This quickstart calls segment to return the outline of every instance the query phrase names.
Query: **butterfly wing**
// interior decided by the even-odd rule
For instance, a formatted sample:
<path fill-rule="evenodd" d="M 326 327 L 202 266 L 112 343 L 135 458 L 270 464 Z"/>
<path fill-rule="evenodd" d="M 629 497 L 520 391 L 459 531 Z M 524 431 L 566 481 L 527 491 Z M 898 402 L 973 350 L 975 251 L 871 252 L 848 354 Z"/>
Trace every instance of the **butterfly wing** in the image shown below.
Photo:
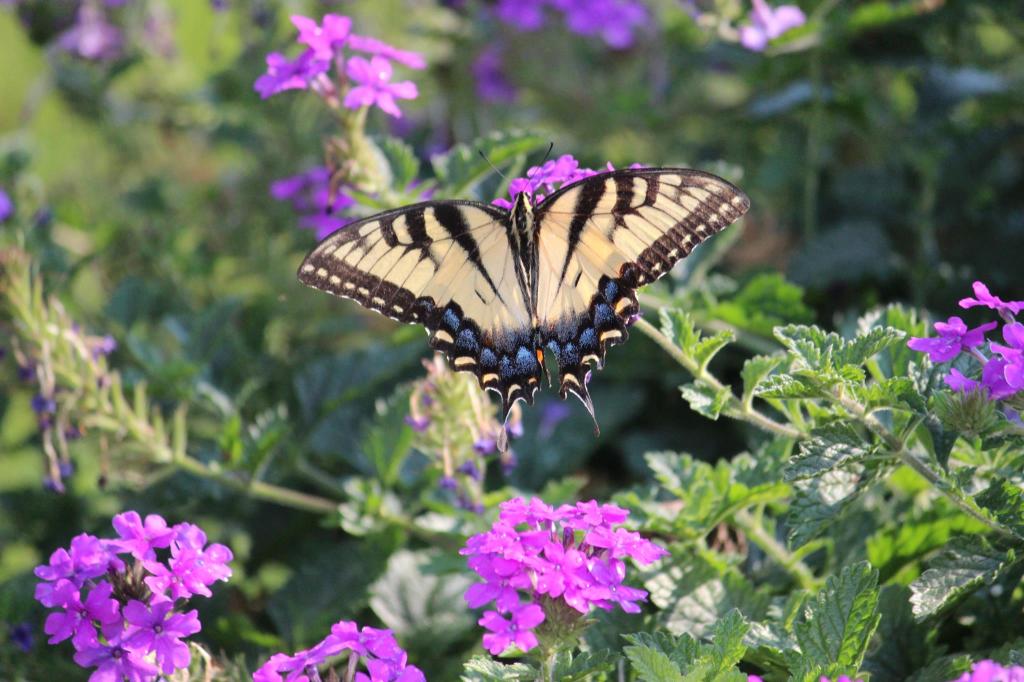
<path fill-rule="evenodd" d="M 539 258 L 537 303 L 541 340 L 558 360 L 562 398 L 570 391 L 591 407 L 586 384 L 591 363 L 602 367 L 607 347 L 627 340 L 627 326 L 639 308 L 634 290 L 663 276 L 698 244 L 740 218 L 750 206 L 745 193 L 726 181 L 708 173 L 683 169 L 630 169 L 598 174 L 559 190 L 545 199 L 535 212 Z"/>
<path fill-rule="evenodd" d="M 373 216 L 343 228 L 317 246 L 302 262 L 297 277 L 306 285 L 346 298 L 402 322 L 423 324 L 428 330 L 432 347 L 445 353 L 454 369 L 474 373 L 483 387 L 500 393 L 507 410 L 521 396 L 530 403 L 539 381 L 541 368 L 534 347 L 525 273 L 514 254 L 507 211 L 476 202 L 442 201 L 422 203 Z"/>

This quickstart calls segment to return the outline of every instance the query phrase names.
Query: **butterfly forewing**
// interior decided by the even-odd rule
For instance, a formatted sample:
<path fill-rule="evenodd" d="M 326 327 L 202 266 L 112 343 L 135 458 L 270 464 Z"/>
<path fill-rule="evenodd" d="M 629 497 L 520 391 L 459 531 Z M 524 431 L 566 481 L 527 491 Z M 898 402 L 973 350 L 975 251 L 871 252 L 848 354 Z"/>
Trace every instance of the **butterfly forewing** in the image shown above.
<path fill-rule="evenodd" d="M 474 372 L 484 387 L 500 393 L 507 410 L 520 396 L 530 401 L 539 383 L 540 366 L 535 353 L 525 274 L 511 247 L 508 212 L 477 202 L 425 202 L 375 216 L 343 228 L 316 247 L 305 259 L 298 272 L 301 282 L 335 295 L 348 298 L 399 321 L 423 324 L 429 330 L 431 346 L 445 352 L 455 369 Z"/>
<path fill-rule="evenodd" d="M 639 311 L 634 290 L 663 276 L 698 244 L 738 219 L 749 207 L 749 200 L 738 188 L 715 176 L 698 171 L 678 169 L 637 169 L 601 173 L 564 188 L 547 198 L 536 210 L 539 263 L 537 295 L 540 337 L 557 359 L 561 376 L 561 393 L 574 392 L 589 405 L 586 383 L 590 364 L 602 365 L 607 347 L 625 341 L 629 319 Z"/>

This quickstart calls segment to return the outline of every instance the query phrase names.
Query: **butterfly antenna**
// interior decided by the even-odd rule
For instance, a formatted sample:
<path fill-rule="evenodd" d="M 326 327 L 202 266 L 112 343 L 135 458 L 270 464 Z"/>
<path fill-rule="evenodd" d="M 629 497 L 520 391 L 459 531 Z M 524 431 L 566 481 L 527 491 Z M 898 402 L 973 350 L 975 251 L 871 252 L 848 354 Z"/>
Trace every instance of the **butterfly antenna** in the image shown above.
<path fill-rule="evenodd" d="M 486 161 L 489 166 L 502 178 L 506 180 L 508 179 L 487 157 L 482 150 L 477 150 L 482 159 Z"/>
<path fill-rule="evenodd" d="M 542 165 L 546 162 L 550 155 L 552 151 L 554 146 L 554 142 L 550 140 L 549 146 L 542 161 L 540 165 Z"/>

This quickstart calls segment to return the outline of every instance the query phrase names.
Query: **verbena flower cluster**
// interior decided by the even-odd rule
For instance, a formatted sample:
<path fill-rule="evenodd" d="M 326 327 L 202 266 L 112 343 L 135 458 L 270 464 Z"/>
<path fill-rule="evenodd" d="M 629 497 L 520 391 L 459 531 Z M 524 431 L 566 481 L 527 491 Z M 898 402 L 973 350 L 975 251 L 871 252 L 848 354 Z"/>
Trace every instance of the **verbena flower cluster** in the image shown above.
<path fill-rule="evenodd" d="M 415 666 L 408 664 L 406 652 L 399 646 L 390 630 L 367 627 L 360 628 L 355 622 L 340 621 L 332 626 L 330 634 L 311 648 L 289 655 L 282 653 L 275 654 L 253 674 L 253 682 L 311 682 L 321 680 L 318 667 L 328 660 L 349 651 L 349 674 L 343 678 L 351 681 L 353 671 L 355 682 L 424 682 L 425 678 L 421 670 Z M 364 664 L 366 672 L 354 672 L 360 661 Z"/>
<path fill-rule="evenodd" d="M 409 413 L 404 421 L 416 432 L 414 443 L 416 448 L 436 461 L 442 473 L 440 487 L 452 495 L 457 507 L 479 513 L 483 511 L 483 481 L 489 462 L 497 460 L 506 474 L 517 464 L 512 450 L 499 451 L 498 443 L 503 427 L 508 438 L 519 438 L 523 432 L 520 405 L 513 405 L 504 427 L 496 415 L 496 410 L 472 376 L 451 371 L 438 354 L 431 360 L 425 360 L 426 376 L 414 384 L 410 397 Z"/>
<path fill-rule="evenodd" d="M 932 362 L 941 363 L 955 361 L 964 354 L 974 360 L 980 371 L 968 376 L 954 366 L 943 379 L 954 391 L 962 392 L 985 391 L 991 400 L 1000 400 L 1013 397 L 1024 389 L 1024 325 L 1014 317 L 1024 309 L 1024 301 L 1005 301 L 991 293 L 984 283 L 977 281 L 973 285 L 974 296 L 961 299 L 959 305 L 963 308 L 985 307 L 996 312 L 1002 321 L 1001 337 L 1005 343 L 993 341 L 986 343 L 985 335 L 999 327 L 1000 320 L 991 321 L 971 329 L 959 316 L 952 316 L 945 322 L 938 322 L 934 325 L 938 337 L 912 338 L 907 343 L 911 349 L 928 354 Z"/>
<path fill-rule="evenodd" d="M 341 211 L 355 205 L 356 201 L 341 191 L 335 191 L 332 198 L 329 185 L 331 173 L 329 169 L 323 166 L 317 166 L 296 175 L 280 179 L 271 184 L 270 193 L 274 199 L 290 202 L 293 208 L 300 216 L 299 223 L 300 227 L 313 230 L 318 240 L 322 239 L 351 222 L 351 218 L 340 215 Z"/>
<path fill-rule="evenodd" d="M 394 72 L 393 61 L 413 69 L 424 69 L 427 63 L 419 53 L 396 48 L 374 38 L 351 33 L 352 22 L 348 16 L 326 14 L 320 23 L 308 17 L 297 15 L 290 17 L 298 32 L 297 42 L 305 48 L 294 60 L 276 52 L 266 55 L 267 71 L 255 81 L 254 88 L 264 99 L 288 89 L 306 89 L 314 91 L 332 106 L 357 110 L 376 106 L 395 118 L 402 116 L 395 99 L 415 99 L 418 95 L 417 85 L 410 81 L 392 82 Z M 347 51 L 357 52 L 369 56 L 350 55 Z"/>
<path fill-rule="evenodd" d="M 570 31 L 585 36 L 600 36 L 608 46 L 617 49 L 626 49 L 635 43 L 635 31 L 649 23 L 649 13 L 644 4 L 635 0 L 499 0 L 495 10 L 497 16 L 503 21 L 523 31 L 532 31 L 541 28 L 546 22 L 548 9 L 562 14 Z"/>
<path fill-rule="evenodd" d="M 547 161 L 540 166 L 533 166 L 528 169 L 525 177 L 516 178 L 510 181 L 508 189 L 509 195 L 513 201 L 518 193 L 525 192 L 531 194 L 535 202 L 541 201 L 544 197 L 565 185 L 573 183 L 601 172 L 615 170 L 614 166 L 609 161 L 604 169 L 597 170 L 581 167 L 578 161 L 572 155 L 566 154 L 555 159 Z M 512 201 L 504 198 L 493 199 L 492 204 L 508 209 L 512 209 Z M 632 164 L 628 168 L 642 168 L 643 164 Z"/>
<path fill-rule="evenodd" d="M 819 682 L 863 682 L 863 680 L 850 678 L 849 676 L 843 675 L 833 680 L 824 676 L 820 677 Z M 748 675 L 748 679 L 747 682 L 764 682 L 760 676 L 754 675 Z"/>
<path fill-rule="evenodd" d="M 553 508 L 537 498 L 514 498 L 501 504 L 499 518 L 489 531 L 471 537 L 460 553 L 468 557 L 467 565 L 484 580 L 466 590 L 465 600 L 472 609 L 494 602 L 495 608 L 484 613 L 478 623 L 489 631 L 483 638 L 483 646 L 493 654 L 499 654 L 514 645 L 524 652 L 538 645 L 535 628 L 545 621 L 546 613 L 541 604 L 561 601 L 583 616 L 595 608 L 610 610 L 617 605 L 628 613 L 640 612 L 639 602 L 647 599 L 647 591 L 624 584 L 627 557 L 641 564 L 649 564 L 668 554 L 665 550 L 636 533 L 621 527 L 628 517 L 628 511 L 611 504 L 598 504 L 595 500 Z"/>
<path fill-rule="evenodd" d="M 973 664 L 971 671 L 950 682 L 1024 682 L 1024 667 L 1017 665 L 1006 667 L 991 660 L 983 660 Z"/>
<path fill-rule="evenodd" d="M 184 611 L 185 603 L 194 596 L 212 597 L 211 584 L 229 579 L 232 551 L 222 544 L 207 544 L 206 534 L 197 526 L 186 522 L 171 526 L 159 515 L 149 515 L 143 520 L 137 512 L 127 511 L 112 518 L 118 539 L 102 539 L 83 533 L 72 539 L 69 549 L 56 549 L 48 563 L 36 567 L 35 574 L 40 580 L 34 597 L 47 608 L 55 609 L 45 620 L 44 629 L 52 645 L 69 639 L 75 649 L 74 661 L 84 668 L 94 668 L 89 681 L 104 682 L 126 678 L 135 682 L 154 680 L 159 674 L 169 675 L 190 665 L 189 646 L 181 640 L 200 631 L 197 610 Z"/>

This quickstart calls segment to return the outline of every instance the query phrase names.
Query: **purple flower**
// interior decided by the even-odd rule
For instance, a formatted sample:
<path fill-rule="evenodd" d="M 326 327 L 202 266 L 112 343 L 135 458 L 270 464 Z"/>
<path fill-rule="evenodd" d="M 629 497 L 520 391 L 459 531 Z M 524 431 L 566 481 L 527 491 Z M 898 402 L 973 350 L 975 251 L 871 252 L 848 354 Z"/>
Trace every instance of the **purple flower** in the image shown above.
<path fill-rule="evenodd" d="M 147 682 L 155 678 L 159 671 L 153 664 L 145 660 L 145 654 L 125 646 L 120 637 L 114 638 L 107 643 L 100 643 L 94 632 L 91 640 L 79 647 L 74 656 L 75 662 L 81 666 L 97 668 L 90 677 L 90 682 L 111 682 L 120 681 L 126 678 L 131 682 Z"/>
<path fill-rule="evenodd" d="M 112 597 L 112 585 L 106 581 L 102 581 L 92 588 L 84 602 L 78 600 L 77 595 L 66 603 L 64 610 L 49 614 L 44 624 L 44 632 L 50 636 L 49 643 L 53 645 L 72 637 L 76 647 L 96 636 L 92 622 L 98 623 L 105 637 L 110 638 L 120 634 L 122 627 L 122 617 L 119 603 Z"/>
<path fill-rule="evenodd" d="M 108 541 L 109 545 L 115 547 L 121 552 L 129 552 L 136 558 L 140 560 L 155 560 L 155 548 L 167 548 L 175 537 L 176 533 L 161 516 L 154 514 L 147 515 L 144 523 L 139 514 L 133 511 L 128 511 L 115 516 L 111 522 L 121 539 Z"/>
<path fill-rule="evenodd" d="M 492 103 L 509 102 L 514 101 L 517 95 L 517 90 L 508 80 L 504 71 L 501 51 L 493 47 L 489 47 L 480 52 L 472 64 L 471 69 L 476 85 L 476 93 L 481 100 Z"/>
<path fill-rule="evenodd" d="M 86 59 L 99 61 L 114 59 L 121 54 L 123 39 L 121 31 L 115 26 L 107 22 L 105 14 L 98 4 L 86 2 L 81 4 L 77 16 L 76 23 L 58 37 L 56 44 L 62 49 Z"/>
<path fill-rule="evenodd" d="M 1000 298 L 991 294 L 987 286 L 980 281 L 973 282 L 973 289 L 974 297 L 968 297 L 960 300 L 959 305 L 965 309 L 977 306 L 984 306 L 1002 313 L 1018 314 L 1024 307 L 1024 301 L 1004 301 Z"/>
<path fill-rule="evenodd" d="M 477 623 L 491 632 L 483 636 L 483 645 L 491 654 L 498 655 L 513 645 L 525 652 L 537 646 L 538 640 L 532 629 L 544 621 L 545 617 L 544 611 L 539 605 L 531 603 L 515 607 L 509 611 L 509 617 L 505 618 L 496 611 L 487 611 Z"/>
<path fill-rule="evenodd" d="M 346 71 L 349 78 L 357 84 L 345 95 L 344 106 L 354 109 L 375 105 L 390 115 L 398 118 L 402 117 L 394 98 L 413 99 L 419 94 L 416 85 L 410 81 L 390 83 L 394 71 L 389 60 L 380 56 L 373 56 L 369 61 L 361 57 L 353 57 L 348 60 Z"/>
<path fill-rule="evenodd" d="M 13 626 L 10 630 L 9 635 L 9 640 L 17 647 L 26 653 L 30 651 L 34 644 L 34 638 L 31 624 L 27 622 L 23 622 Z"/>
<path fill-rule="evenodd" d="M 970 392 L 978 389 L 981 384 L 977 381 L 971 379 L 962 374 L 959 370 L 952 368 L 949 374 L 943 377 L 944 381 L 952 390 L 963 393 Z"/>
<path fill-rule="evenodd" d="M 496 442 L 494 438 L 486 436 L 481 436 L 474 441 L 473 446 L 474 451 L 479 454 L 484 455 L 492 453 L 496 450 Z"/>
<path fill-rule="evenodd" d="M 455 469 L 456 471 L 474 480 L 479 481 L 483 479 L 483 473 L 473 460 L 468 460 Z"/>
<path fill-rule="evenodd" d="M 991 660 L 982 660 L 973 664 L 970 672 L 964 674 L 952 682 L 1024 682 L 1024 667 L 1016 665 L 1005 667 Z"/>
<path fill-rule="evenodd" d="M 800 8 L 795 5 L 782 5 L 776 8 L 772 8 L 763 0 L 752 0 L 752 10 L 750 16 L 750 23 L 740 27 L 740 42 L 746 49 L 754 51 L 763 51 L 769 42 L 790 30 L 806 24 L 806 17 Z"/>
<path fill-rule="evenodd" d="M 493 653 L 499 653 L 513 643 L 525 651 L 536 644 L 532 633 L 520 633 L 525 626 L 515 614 L 535 612 L 525 610 L 544 597 L 561 600 L 584 615 L 594 608 L 611 609 L 616 604 L 631 614 L 639 611 L 638 601 L 646 599 L 646 591 L 624 585 L 627 565 L 620 559 L 628 556 L 641 563 L 651 563 L 667 553 L 638 534 L 614 527 L 627 519 L 629 512 L 614 505 L 585 502 L 553 508 L 538 499 L 514 498 L 502 503 L 499 518 L 488 532 L 471 537 L 459 553 L 468 556 L 467 565 L 484 580 L 470 587 L 464 595 L 470 608 L 478 608 L 493 600 L 497 609 L 486 613 L 479 623 L 492 632 L 484 636 L 484 646 Z M 512 614 L 508 619 L 501 614 Z"/>
<path fill-rule="evenodd" d="M 1017 389 L 1006 380 L 1007 369 L 1011 365 L 1003 357 L 990 357 L 982 369 L 982 385 L 989 391 L 989 397 L 993 400 L 1005 398 L 1016 393 Z M 1011 367 L 1011 374 L 1014 372 Z"/>
<path fill-rule="evenodd" d="M 36 394 L 31 401 L 31 407 L 36 414 L 41 415 L 54 414 L 56 411 L 56 402 L 51 398 Z"/>
<path fill-rule="evenodd" d="M 107 356 L 114 352 L 118 345 L 116 340 L 113 336 L 105 335 L 92 342 L 91 349 L 94 358 L 101 356 Z"/>
<path fill-rule="evenodd" d="M 14 213 L 14 205 L 9 195 L 0 187 L 0 222 L 3 222 L 9 219 Z"/>
<path fill-rule="evenodd" d="M 318 60 L 312 50 L 307 50 L 293 61 L 289 61 L 284 55 L 274 52 L 266 56 L 267 71 L 254 82 L 254 89 L 260 94 L 261 98 L 266 99 L 282 91 L 294 89 L 307 89 L 315 78 L 327 71 L 329 67 L 329 63 L 322 60 Z"/>
<path fill-rule="evenodd" d="M 545 23 L 544 6 L 548 0 L 499 0 L 495 12 L 502 21 L 511 24 L 524 31 L 532 31 L 540 28 Z"/>
<path fill-rule="evenodd" d="M 313 229 L 318 239 L 322 239 L 347 224 L 352 219 L 339 216 L 339 212 L 355 204 L 355 200 L 338 190 L 332 204 L 330 197 L 330 171 L 325 167 L 319 166 L 310 169 L 302 173 L 277 180 L 271 184 L 270 193 L 274 199 L 290 201 L 297 212 L 302 213 L 299 220 L 300 227 Z"/>
<path fill-rule="evenodd" d="M 939 334 L 936 338 L 921 338 L 913 337 L 907 343 L 908 347 L 914 350 L 927 353 L 932 361 L 937 363 L 951 361 L 964 350 L 980 346 L 985 342 L 984 334 L 998 326 L 998 322 L 987 323 L 973 329 L 969 329 L 960 317 L 952 316 L 945 322 L 935 322 L 934 327 Z"/>
<path fill-rule="evenodd" d="M 36 567 L 33 573 L 43 581 L 55 581 L 62 578 L 69 580 L 77 586 L 83 585 L 85 581 L 99 577 L 111 570 L 119 571 L 124 569 L 124 563 L 108 550 L 106 545 L 96 537 L 88 534 L 81 534 L 72 539 L 70 551 L 61 548 L 52 553 L 49 563 Z"/>
<path fill-rule="evenodd" d="M 421 53 L 399 49 L 375 38 L 351 34 L 346 44 L 350 49 L 385 58 L 399 63 L 409 68 L 420 70 L 426 68 L 426 61 Z"/>
<path fill-rule="evenodd" d="M 634 40 L 633 32 L 635 28 L 647 23 L 648 15 L 644 6 L 635 0 L 555 0 L 554 5 L 565 13 L 568 28 L 579 35 L 600 35 L 607 45 L 614 49 L 624 49 L 630 47 Z"/>
<path fill-rule="evenodd" d="M 405 423 L 411 427 L 415 431 L 419 433 L 425 432 L 429 427 L 431 422 L 429 418 L 425 417 L 415 417 L 411 415 L 407 415 L 404 419 Z"/>
<path fill-rule="evenodd" d="M 181 638 L 197 633 L 201 629 L 196 610 L 170 614 L 174 602 L 166 601 L 156 601 L 150 607 L 137 600 L 130 600 L 124 609 L 124 619 L 135 629 L 125 642 L 133 649 L 155 653 L 156 660 L 165 675 L 171 675 L 176 669 L 187 668 L 191 659 L 188 645 L 182 642 Z"/>
<path fill-rule="evenodd" d="M 1014 392 L 1024 389 L 1024 342 L 1024 338 L 1017 337 L 1018 329 L 1007 330 L 1014 325 L 1005 325 L 1004 330 L 1004 338 L 1013 345 L 1008 346 L 992 342 L 990 346 L 991 350 L 1001 356 L 1003 367 L 1003 379 L 1008 387 Z M 1018 328 L 1024 328 L 1020 323 L 1013 323 Z M 1024 331 L 1019 336 L 1024 337 Z"/>
<path fill-rule="evenodd" d="M 307 46 L 312 52 L 315 59 L 326 62 L 331 61 L 336 55 L 349 36 L 352 22 L 349 17 L 333 14 L 326 14 L 323 18 L 321 27 L 315 20 L 299 15 L 290 16 L 292 23 L 299 30 L 298 42 Z"/>

